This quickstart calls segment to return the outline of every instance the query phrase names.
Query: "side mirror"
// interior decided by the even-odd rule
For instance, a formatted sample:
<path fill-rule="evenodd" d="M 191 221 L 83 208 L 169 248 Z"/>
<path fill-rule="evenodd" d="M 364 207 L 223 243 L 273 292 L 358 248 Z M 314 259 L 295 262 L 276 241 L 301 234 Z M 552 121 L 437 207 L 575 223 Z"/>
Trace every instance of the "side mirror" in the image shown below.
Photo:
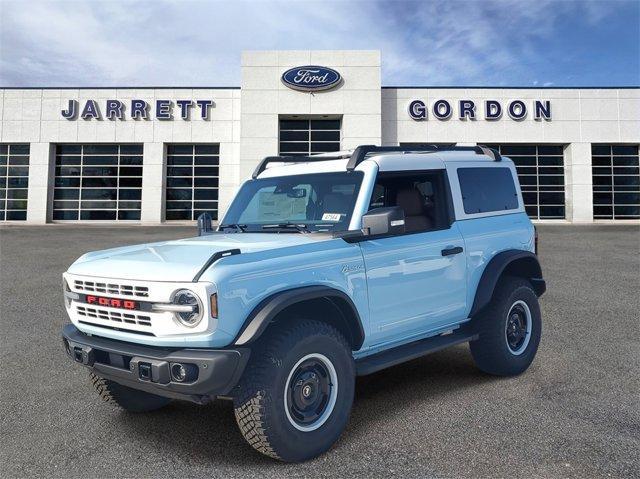
<path fill-rule="evenodd" d="M 208 213 L 203 213 L 197 217 L 197 222 L 198 232 L 198 236 L 201 236 L 213 232 L 212 221 L 212 216 Z"/>
<path fill-rule="evenodd" d="M 380 235 L 390 235 L 403 234 L 405 231 L 405 219 L 404 210 L 397 206 L 392 207 L 384 207 L 372 209 L 362 217 L 362 227 L 365 234 L 369 236 Z"/>

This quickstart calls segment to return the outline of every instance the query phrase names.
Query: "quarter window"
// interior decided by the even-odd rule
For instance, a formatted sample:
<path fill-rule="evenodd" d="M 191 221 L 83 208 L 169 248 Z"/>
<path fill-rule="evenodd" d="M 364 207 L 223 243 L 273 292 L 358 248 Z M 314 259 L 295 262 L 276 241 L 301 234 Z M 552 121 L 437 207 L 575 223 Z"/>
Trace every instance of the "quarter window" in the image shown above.
<path fill-rule="evenodd" d="M 592 145 L 593 210 L 594 219 L 640 219 L 640 189 L 639 154 L 638 145 Z"/>
<path fill-rule="evenodd" d="M 475 168 L 461 168 L 457 169 L 465 214 L 473 214 L 518 209 L 518 196 L 510 168 L 492 167 L 477 167 Z"/>
<path fill-rule="evenodd" d="M 165 209 L 166 220 L 195 220 L 200 214 L 207 212 L 216 220 L 218 216 L 219 158 L 219 144 L 204 144 L 188 145 L 172 144 L 167 147 L 167 181 Z"/>
<path fill-rule="evenodd" d="M 286 156 L 307 156 L 311 154 L 338 151 L 340 150 L 340 120 L 291 120 L 281 119 L 279 126 L 280 131 L 279 148 L 280 154 Z"/>
<path fill-rule="evenodd" d="M 141 196 L 143 165 L 143 146 L 139 144 L 61 144 L 56 147 L 53 220 L 140 220 L 141 210 Z"/>
<path fill-rule="evenodd" d="M 0 144 L 0 221 L 26 220 L 27 210 L 29 159 L 30 148 L 28 144 Z"/>

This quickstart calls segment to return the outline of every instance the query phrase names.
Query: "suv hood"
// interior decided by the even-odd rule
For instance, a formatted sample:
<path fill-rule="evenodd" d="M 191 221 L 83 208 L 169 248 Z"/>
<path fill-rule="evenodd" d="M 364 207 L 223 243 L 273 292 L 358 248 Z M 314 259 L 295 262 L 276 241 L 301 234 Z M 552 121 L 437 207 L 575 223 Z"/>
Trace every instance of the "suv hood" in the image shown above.
<path fill-rule="evenodd" d="M 328 239 L 328 235 L 316 234 L 276 233 L 216 233 L 209 235 L 185 239 L 123 247 L 87 253 L 74 262 L 67 271 L 72 274 L 120 279 L 181 282 L 190 282 L 207 260 L 216 252 L 238 248 L 243 253 L 248 253 L 305 244 Z"/>

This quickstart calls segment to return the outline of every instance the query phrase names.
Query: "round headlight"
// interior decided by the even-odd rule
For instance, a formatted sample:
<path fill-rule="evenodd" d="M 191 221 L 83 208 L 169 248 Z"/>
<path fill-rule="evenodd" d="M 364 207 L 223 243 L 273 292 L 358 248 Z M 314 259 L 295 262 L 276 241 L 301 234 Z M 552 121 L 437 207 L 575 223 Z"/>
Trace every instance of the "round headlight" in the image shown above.
<path fill-rule="evenodd" d="M 203 307 L 201 302 L 197 295 L 191 291 L 186 289 L 182 289 L 175 292 L 173 296 L 173 304 L 180 306 L 185 306 L 184 311 L 174 311 L 176 318 L 182 324 L 188 327 L 195 327 L 201 320 L 203 316 Z"/>

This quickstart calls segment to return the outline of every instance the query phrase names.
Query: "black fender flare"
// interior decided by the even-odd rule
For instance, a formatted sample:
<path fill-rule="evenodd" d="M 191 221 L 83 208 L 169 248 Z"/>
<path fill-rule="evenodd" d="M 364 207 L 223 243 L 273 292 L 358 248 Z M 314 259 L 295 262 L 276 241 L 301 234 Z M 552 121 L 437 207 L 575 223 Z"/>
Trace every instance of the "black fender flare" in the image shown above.
<path fill-rule="evenodd" d="M 254 341 L 260 337 L 280 312 L 289 307 L 302 302 L 315 299 L 326 298 L 341 312 L 342 318 L 349 333 L 347 339 L 351 344 L 353 350 L 358 350 L 362 345 L 365 335 L 360 316 L 354 303 L 346 293 L 331 287 L 318 285 L 319 286 L 307 286 L 281 291 L 270 296 L 259 303 L 248 316 L 233 342 L 236 345 L 245 345 Z M 351 321 L 348 316 L 356 319 Z"/>
<path fill-rule="evenodd" d="M 495 255 L 489 262 L 485 268 L 480 279 L 476 292 L 474 302 L 469 317 L 472 317 L 489 304 L 493 295 L 496 286 L 503 273 L 507 270 L 515 275 L 527 278 L 531 283 L 537 296 L 541 296 L 546 290 L 546 286 L 539 261 L 536 255 L 529 251 L 515 249 L 503 251 Z"/>

